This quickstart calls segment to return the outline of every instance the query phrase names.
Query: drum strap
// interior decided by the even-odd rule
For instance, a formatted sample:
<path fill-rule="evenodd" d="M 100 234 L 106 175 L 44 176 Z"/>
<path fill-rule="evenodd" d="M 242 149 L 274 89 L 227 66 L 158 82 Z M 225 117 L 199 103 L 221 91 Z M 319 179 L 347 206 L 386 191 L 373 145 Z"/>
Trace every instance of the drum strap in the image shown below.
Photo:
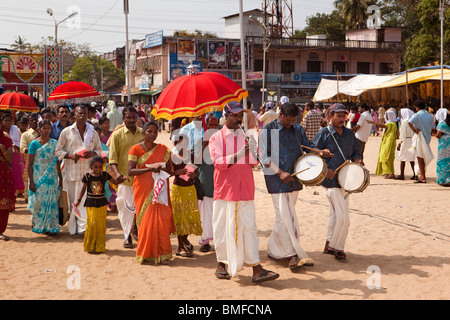
<path fill-rule="evenodd" d="M 347 160 L 342 151 L 337 141 L 331 131 L 329 127 L 327 127 L 327 128 L 330 133 L 340 152 L 342 157 L 343 157 L 344 161 L 348 161 Z"/>

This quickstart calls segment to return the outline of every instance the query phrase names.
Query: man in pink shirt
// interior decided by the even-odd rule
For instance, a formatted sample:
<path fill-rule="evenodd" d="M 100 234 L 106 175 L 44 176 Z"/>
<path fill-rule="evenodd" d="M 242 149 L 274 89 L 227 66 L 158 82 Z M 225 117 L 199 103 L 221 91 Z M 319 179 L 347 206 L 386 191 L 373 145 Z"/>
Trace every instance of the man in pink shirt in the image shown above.
<path fill-rule="evenodd" d="M 212 161 L 214 165 L 214 192 L 213 215 L 213 230 L 215 247 L 218 264 L 215 276 L 220 279 L 229 279 L 236 276 L 245 263 L 253 267 L 253 275 L 252 282 L 257 283 L 275 279 L 280 276 L 276 273 L 263 269 L 260 264 L 257 231 L 255 217 L 254 196 L 255 188 L 252 167 L 258 164 L 249 151 L 256 147 L 256 141 L 251 140 L 248 144 L 239 127 L 243 119 L 243 113 L 249 111 L 243 109 L 241 104 L 232 101 L 224 107 L 225 121 L 224 127 L 210 138 L 209 147 Z M 231 275 L 225 270 L 228 263 Z"/>

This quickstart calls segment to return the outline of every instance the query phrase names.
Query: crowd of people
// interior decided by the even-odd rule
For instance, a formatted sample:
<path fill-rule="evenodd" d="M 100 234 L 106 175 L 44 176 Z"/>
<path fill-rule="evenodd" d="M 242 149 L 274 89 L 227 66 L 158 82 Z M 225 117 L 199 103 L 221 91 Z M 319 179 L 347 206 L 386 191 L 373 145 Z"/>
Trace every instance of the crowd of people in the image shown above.
<path fill-rule="evenodd" d="M 337 171 L 348 161 L 364 165 L 364 150 L 370 135 L 378 135 L 383 130 L 375 174 L 404 181 L 406 162 L 410 163 L 415 183 L 427 183 L 426 167 L 433 158 L 430 143 L 432 134 L 439 139 L 437 158 L 437 184 L 450 186 L 450 118 L 447 108 L 441 108 L 434 116 L 428 112 L 424 101 L 416 101 L 413 110 L 409 108 L 376 110 L 364 103 L 350 107 L 337 103 L 328 108 L 310 101 L 303 108 L 289 102 L 288 97 L 282 97 L 279 103 L 268 102 L 257 112 L 230 101 L 221 112 L 209 113 L 204 117 L 172 119 L 169 124 L 173 146 L 156 143 L 164 122 L 155 120 L 146 109 L 128 104 L 119 109 L 113 100 L 104 104 L 78 105 L 73 109 L 66 105 L 27 115 L 2 112 L 0 136 L 0 173 L 5 179 L 0 188 L 0 240 L 10 239 L 5 234 L 9 213 L 15 210 L 16 197 L 24 197 L 31 215 L 32 232 L 53 236 L 58 234 L 62 225 L 67 224 L 70 235 L 84 234 L 84 251 L 95 254 L 106 252 L 106 221 L 108 212 L 118 214 L 124 237 L 123 248 L 135 249 L 138 262 L 168 265 L 173 256 L 170 235 L 177 235 L 178 245 L 175 255 L 188 258 L 194 256 L 194 246 L 188 238 L 192 235 L 199 236 L 200 251 L 209 252 L 213 241 L 217 261 L 216 278 L 227 279 L 236 276 L 246 263 L 253 268 L 253 283 L 277 279 L 279 274 L 263 268 L 260 263 L 255 215 L 253 168 L 259 165 L 263 170 L 266 186 L 274 205 L 275 219 L 267 250 L 272 259 L 285 261 L 291 271 L 315 265 L 300 244 L 295 206 L 302 183 L 294 175 L 295 162 L 307 152 L 319 155 L 327 165 L 326 177 L 321 184 L 330 203 L 330 217 L 323 253 L 332 255 L 338 260 L 346 260 L 345 244 L 349 229 L 349 198 L 338 182 Z M 394 159 L 401 163 L 399 176 L 394 174 Z"/>

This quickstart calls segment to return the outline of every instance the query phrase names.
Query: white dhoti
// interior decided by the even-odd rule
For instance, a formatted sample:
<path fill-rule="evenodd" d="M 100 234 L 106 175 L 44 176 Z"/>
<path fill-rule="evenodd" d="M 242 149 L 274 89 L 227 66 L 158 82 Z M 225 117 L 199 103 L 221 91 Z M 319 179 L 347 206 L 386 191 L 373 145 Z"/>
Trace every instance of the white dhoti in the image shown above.
<path fill-rule="evenodd" d="M 133 186 L 127 186 L 119 183 L 117 193 L 116 204 L 118 212 L 118 216 L 123 230 L 124 234 L 125 241 L 129 236 L 132 228 L 133 228 L 136 211 L 135 212 L 135 207 L 133 190 Z"/>
<path fill-rule="evenodd" d="M 209 243 L 209 241 L 213 240 L 213 227 L 212 223 L 213 209 L 213 198 L 208 197 L 204 196 L 202 200 L 198 200 L 199 205 L 199 209 L 203 233 L 198 242 L 201 246 Z"/>
<path fill-rule="evenodd" d="M 426 168 L 429 164 L 434 158 L 434 157 L 433 153 L 429 144 L 427 144 L 423 136 L 422 132 L 417 133 L 419 134 L 414 134 L 413 138 L 412 139 L 412 144 L 410 148 L 410 149 L 415 155 L 415 172 L 417 175 L 421 174 L 418 163 L 417 157 L 422 158 L 424 159 L 425 167 Z"/>
<path fill-rule="evenodd" d="M 339 188 L 324 188 L 325 192 L 330 203 L 330 213 L 328 229 L 327 236 L 327 241 L 329 241 L 329 248 L 343 253 L 345 245 L 350 225 L 349 208 L 349 200 L 344 197 L 346 193 L 343 189 Z"/>
<path fill-rule="evenodd" d="M 64 181 L 63 186 L 63 191 L 67 192 L 69 211 L 68 230 L 71 235 L 79 234 L 80 233 L 85 232 L 86 228 L 87 220 L 87 214 L 86 207 L 84 207 L 86 196 L 86 192 L 84 194 L 78 207 L 78 211 L 80 212 L 81 218 L 80 220 L 76 215 L 73 209 L 73 204 L 77 201 L 81 191 L 83 187 L 83 183 L 80 178 L 80 181 Z"/>
<path fill-rule="evenodd" d="M 403 141 L 400 147 L 400 150 L 396 151 L 396 159 L 399 161 L 410 162 L 414 162 L 416 157 L 415 156 L 414 152 L 415 151 L 410 148 L 412 144 L 412 138 L 407 137 L 404 141 Z"/>
<path fill-rule="evenodd" d="M 278 259 L 284 259 L 297 256 L 301 259 L 300 264 L 313 261 L 308 256 L 299 243 L 300 233 L 298 222 L 295 210 L 295 206 L 298 196 L 298 191 L 294 191 L 296 192 L 271 194 L 276 214 L 273 229 L 268 241 L 268 255 L 273 258 Z"/>
<path fill-rule="evenodd" d="M 238 271 L 242 270 L 244 263 L 254 267 L 260 263 L 259 254 L 259 243 L 256 226 L 254 201 L 235 201 L 215 200 L 213 206 L 213 226 L 214 242 L 217 261 L 228 265 L 229 272 L 233 277 L 238 276 Z"/>

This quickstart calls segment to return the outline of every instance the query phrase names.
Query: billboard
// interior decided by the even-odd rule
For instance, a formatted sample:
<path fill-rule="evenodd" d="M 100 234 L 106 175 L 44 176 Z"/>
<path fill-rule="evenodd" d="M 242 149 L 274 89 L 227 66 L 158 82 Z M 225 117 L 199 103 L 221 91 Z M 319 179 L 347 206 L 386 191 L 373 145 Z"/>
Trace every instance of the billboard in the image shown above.
<path fill-rule="evenodd" d="M 163 43 L 163 30 L 161 30 L 150 34 L 147 34 L 145 37 L 145 48 L 148 48 L 162 45 Z"/>

